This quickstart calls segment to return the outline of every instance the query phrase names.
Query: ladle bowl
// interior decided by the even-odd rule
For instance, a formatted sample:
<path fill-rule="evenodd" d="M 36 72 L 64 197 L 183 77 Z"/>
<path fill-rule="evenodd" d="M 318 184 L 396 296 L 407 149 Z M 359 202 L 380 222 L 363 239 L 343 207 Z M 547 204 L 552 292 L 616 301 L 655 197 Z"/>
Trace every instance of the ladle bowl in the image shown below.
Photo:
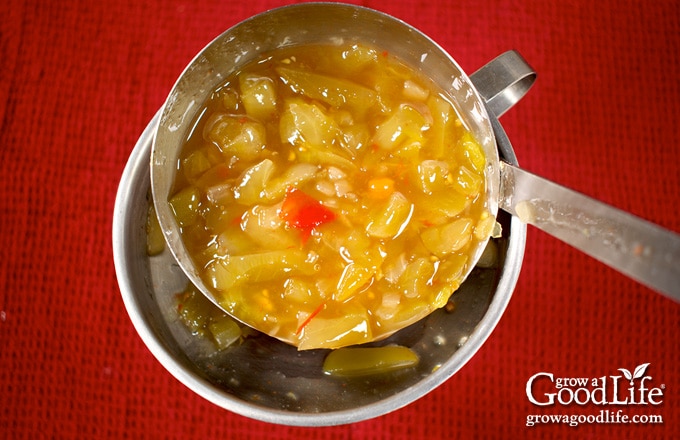
<path fill-rule="evenodd" d="M 411 26 L 390 16 L 370 9 L 342 4 L 312 3 L 274 9 L 242 22 L 221 35 L 203 49 L 180 76 L 163 107 L 153 144 L 151 162 L 151 186 L 159 221 L 170 249 L 189 278 L 209 299 L 219 306 L 215 293 L 206 286 L 184 245 L 178 224 L 168 203 L 177 171 L 177 161 L 185 140 L 203 104 L 216 87 L 230 74 L 259 55 L 278 48 L 313 43 L 331 43 L 339 41 L 359 41 L 389 52 L 406 64 L 422 72 L 447 93 L 456 107 L 460 118 L 483 148 L 487 161 L 485 169 L 487 203 L 489 212 L 495 216 L 499 207 L 561 239 L 632 277 L 668 295 L 680 296 L 676 263 L 680 258 L 680 236 L 534 175 L 500 160 L 496 148 L 494 121 L 488 114 L 499 117 L 525 94 L 536 76 L 516 52 L 507 53 L 475 73 L 474 84 L 452 57 L 432 40 Z M 466 269 L 471 271 L 484 248 L 485 242 L 480 242 Z"/>
<path fill-rule="evenodd" d="M 376 11 L 359 7 L 336 4 L 306 4 L 275 9 L 246 20 L 221 35 L 207 46 L 186 68 L 171 91 L 161 112 L 151 154 L 151 186 L 158 218 L 168 244 L 177 261 L 194 285 L 216 305 L 240 321 L 240 312 L 247 316 L 241 321 L 265 332 L 269 327 L 260 328 L 247 318 L 250 313 L 246 307 L 222 307 L 219 294 L 206 283 L 192 257 L 188 252 L 178 223 L 168 200 L 173 196 L 180 154 L 189 133 L 195 131 L 196 120 L 212 92 L 223 84 L 228 76 L 262 55 L 279 48 L 309 44 L 363 43 L 389 54 L 433 81 L 439 88 L 449 95 L 464 126 L 468 128 L 481 145 L 487 158 L 485 169 L 486 209 L 494 218 L 498 210 L 499 186 L 499 161 L 494 132 L 483 100 L 478 94 L 467 76 L 450 55 L 429 38 L 405 23 Z M 503 79 L 510 81 L 499 95 L 507 97 L 502 104 L 498 97 L 488 101 L 497 107 L 495 111 L 504 112 L 524 94 L 533 80 L 533 73 L 516 52 L 505 54 L 487 67 L 497 73 L 497 78 L 508 72 L 509 67 L 519 67 L 519 72 L 513 71 Z M 465 276 L 471 271 L 485 248 L 486 239 L 473 245 Z M 408 319 L 403 319 L 402 327 L 430 313 L 426 307 L 417 307 Z M 288 332 L 269 333 L 290 344 L 296 344 L 299 335 Z M 374 333 L 373 340 L 387 337 L 389 333 Z"/>

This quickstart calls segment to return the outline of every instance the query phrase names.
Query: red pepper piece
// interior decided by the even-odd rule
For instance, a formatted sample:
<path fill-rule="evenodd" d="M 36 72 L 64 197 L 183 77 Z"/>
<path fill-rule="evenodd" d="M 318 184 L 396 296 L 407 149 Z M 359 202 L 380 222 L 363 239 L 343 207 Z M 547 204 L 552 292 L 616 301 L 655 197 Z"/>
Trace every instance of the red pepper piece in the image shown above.
<path fill-rule="evenodd" d="M 301 191 L 296 188 L 292 188 L 288 190 L 283 202 L 280 214 L 281 218 L 285 220 L 288 226 L 300 230 L 304 242 L 308 239 L 313 229 L 319 225 L 333 221 L 335 218 L 335 214 L 317 200 Z"/>

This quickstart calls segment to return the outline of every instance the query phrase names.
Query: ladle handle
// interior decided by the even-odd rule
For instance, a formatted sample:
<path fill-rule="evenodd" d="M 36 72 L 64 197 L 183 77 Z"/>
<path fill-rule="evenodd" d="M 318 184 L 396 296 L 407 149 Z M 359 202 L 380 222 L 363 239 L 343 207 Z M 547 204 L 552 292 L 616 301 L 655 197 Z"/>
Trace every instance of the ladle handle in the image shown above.
<path fill-rule="evenodd" d="M 500 208 L 516 216 L 522 221 L 532 225 L 578 249 L 643 284 L 675 300 L 680 302 L 680 235 L 635 216 L 501 161 L 501 194 L 499 202 Z"/>
<path fill-rule="evenodd" d="M 527 92 L 533 84 L 536 78 L 536 73 L 518 52 L 513 49 L 500 55 L 470 75 L 470 79 L 486 104 L 487 110 L 498 118 L 518 102 Z"/>
<path fill-rule="evenodd" d="M 505 162 L 500 162 L 501 192 L 499 200 L 499 207 L 525 222 L 542 230 L 645 285 L 675 300 L 680 303 L 680 235 L 628 213 L 542 178 Z M 510 144 L 506 138 L 498 139 L 504 133 L 497 119 L 522 98 L 534 82 L 536 74 L 526 61 L 515 51 L 509 51 L 502 54 L 472 74 L 470 78 L 486 104 L 487 110 L 495 116 L 491 121 L 498 140 Z"/>

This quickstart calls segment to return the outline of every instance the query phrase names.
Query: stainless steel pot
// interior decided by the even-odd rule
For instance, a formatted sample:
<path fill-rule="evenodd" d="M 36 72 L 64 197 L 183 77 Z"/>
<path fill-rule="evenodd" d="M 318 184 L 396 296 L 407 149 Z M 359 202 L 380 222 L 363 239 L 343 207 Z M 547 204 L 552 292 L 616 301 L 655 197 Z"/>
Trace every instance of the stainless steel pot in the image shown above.
<path fill-rule="evenodd" d="M 526 226 L 514 217 L 501 212 L 498 218 L 503 225 L 503 236 L 497 240 L 500 257 L 499 266 L 494 269 L 475 269 L 455 294 L 455 310 L 451 313 L 439 310 L 418 323 L 395 334 L 388 341 L 411 347 L 422 359 L 416 371 L 391 376 L 357 380 L 339 380 L 321 373 L 326 350 L 298 351 L 295 347 L 265 336 L 248 339 L 245 344 L 218 355 L 205 341 L 190 334 L 176 316 L 174 296 L 185 287 L 188 280 L 169 251 L 153 257 L 146 255 L 146 219 L 149 200 L 150 181 L 148 164 L 153 134 L 160 118 L 156 115 L 143 132 L 133 150 L 121 179 L 116 200 L 113 225 L 113 244 L 115 268 L 123 300 L 131 321 L 146 346 L 166 370 L 192 391 L 218 406 L 247 417 L 271 423 L 304 426 L 324 426 L 350 423 L 377 417 L 398 409 L 422 397 L 454 375 L 481 347 L 499 321 L 510 299 L 520 272 L 526 238 Z M 515 161 L 513 149 L 502 131 L 497 131 L 498 150 L 506 160 Z"/>
<path fill-rule="evenodd" d="M 527 228 L 517 217 L 560 236 L 560 219 L 579 227 L 568 230 L 564 240 L 576 236 L 577 247 L 588 252 L 609 254 L 602 260 L 611 265 L 621 261 L 631 269 L 625 272 L 645 282 L 661 279 L 658 289 L 673 296 L 680 285 L 672 265 L 680 253 L 676 235 L 522 171 L 516 165 L 513 149 L 497 119 L 526 93 L 534 78 L 534 72 L 516 52 L 507 52 L 469 77 L 443 49 L 416 29 L 392 17 L 366 8 L 334 3 L 309 3 L 279 8 L 246 20 L 218 37 L 195 58 L 174 87 L 166 103 L 145 130 L 134 149 L 121 180 L 114 213 L 113 236 L 115 266 L 124 302 L 132 321 L 146 345 L 167 370 L 190 389 L 219 406 L 251 418 L 279 424 L 319 426 L 349 423 L 380 416 L 418 399 L 448 379 L 474 355 L 493 330 L 508 303 L 517 280 L 523 257 Z M 496 217 L 503 226 L 503 236 L 496 241 L 500 250 L 500 265 L 494 269 L 475 268 L 454 296 L 455 312 L 440 310 L 385 340 L 412 348 L 422 359 L 417 370 L 358 380 L 335 378 L 323 375 L 321 367 L 326 350 L 302 351 L 266 336 L 247 339 L 247 343 L 216 354 L 207 343 L 190 335 L 174 314 L 174 295 L 183 289 L 189 280 L 200 286 L 200 280 L 187 255 L 166 203 L 157 204 L 159 218 L 167 233 L 166 238 L 172 250 L 151 258 L 145 254 L 145 225 L 151 185 L 148 162 L 154 175 L 154 197 L 164 202 L 169 194 L 172 175 L 161 175 L 172 171 L 178 149 L 161 147 L 180 144 L 206 97 L 230 72 L 259 53 L 283 45 L 321 42 L 328 38 L 356 38 L 382 48 L 423 71 L 452 95 L 465 122 L 485 149 L 489 164 L 486 174 L 489 200 L 494 214 L 499 205 L 516 216 L 500 211 Z M 652 251 L 642 237 L 653 236 L 652 242 L 666 245 Z M 623 238 L 611 242 L 618 229 L 624 229 Z M 536 187 L 547 189 L 539 198 L 531 189 Z M 548 196 L 556 194 L 565 204 L 556 203 Z M 650 264 L 658 266 L 654 276 L 650 276 Z M 582 207 L 598 209 L 586 212 Z"/>
<path fill-rule="evenodd" d="M 189 280 L 170 250 L 152 258 L 146 255 L 145 223 L 150 197 L 149 158 L 155 163 L 173 158 L 150 157 L 154 135 L 160 126 L 168 129 L 155 135 L 158 143 L 183 135 L 195 112 L 207 95 L 233 66 L 233 61 L 246 62 L 250 50 L 265 50 L 263 40 L 269 45 L 290 44 L 327 34 L 329 20 L 339 23 L 372 21 L 373 25 L 359 37 L 382 47 L 408 62 L 418 65 L 427 72 L 440 72 L 435 80 L 456 90 L 461 95 L 461 110 L 472 119 L 466 122 L 488 150 L 508 163 L 516 163 L 514 152 L 494 113 L 488 113 L 468 77 L 446 53 L 428 38 L 405 23 L 375 11 L 353 6 L 334 4 L 306 4 L 281 8 L 250 19 L 222 35 L 194 60 L 188 74 L 202 79 L 203 87 L 171 96 L 163 114 L 160 110 L 138 140 L 121 179 L 114 212 L 113 241 L 115 266 L 124 303 L 134 325 L 147 347 L 168 371 L 190 389 L 216 405 L 247 417 L 278 424 L 313 426 L 344 424 L 377 417 L 402 407 L 423 396 L 450 378 L 477 352 L 493 330 L 506 308 L 520 272 L 527 227 L 516 218 L 501 212 L 497 219 L 503 226 L 503 236 L 496 240 L 499 250 L 499 266 L 489 269 L 475 268 L 456 293 L 454 311 L 439 310 L 415 324 L 398 332 L 382 343 L 396 343 L 412 348 L 422 360 L 416 369 L 385 376 L 356 379 L 340 379 L 322 374 L 322 364 L 327 350 L 299 351 L 294 347 L 264 335 L 246 339 L 246 343 L 217 354 L 209 343 L 193 336 L 179 321 L 175 311 L 174 295 L 182 290 Z M 479 71 L 482 88 L 489 97 L 488 101 L 500 115 L 521 98 L 533 80 L 534 73 L 516 52 L 507 52 Z M 289 20 L 301 24 L 295 32 L 271 32 L 277 24 Z M 310 16 L 318 13 L 321 7 L 325 18 L 309 28 Z M 248 48 L 228 46 L 235 40 L 259 42 Z M 353 36 L 367 25 L 351 29 L 338 27 L 338 32 Z M 211 63 L 227 58 L 225 71 L 220 71 Z M 498 191 L 497 176 L 490 190 Z M 395 31 L 404 37 L 395 40 Z"/>

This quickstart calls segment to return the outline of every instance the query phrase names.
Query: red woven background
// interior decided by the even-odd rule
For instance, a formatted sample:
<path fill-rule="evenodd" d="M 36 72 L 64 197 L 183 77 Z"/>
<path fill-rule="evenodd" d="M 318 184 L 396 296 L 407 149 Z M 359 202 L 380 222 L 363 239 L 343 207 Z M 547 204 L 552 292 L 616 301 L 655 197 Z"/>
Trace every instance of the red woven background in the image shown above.
<path fill-rule="evenodd" d="M 671 438 L 680 432 L 680 348 L 678 341 L 680 306 L 536 230 L 530 228 L 522 272 L 512 300 L 498 327 L 476 356 L 445 384 L 408 407 L 379 418 L 351 425 L 315 429 L 269 425 L 222 410 L 192 393 L 164 370 L 142 343 L 123 308 L 113 266 L 111 242 L 113 204 L 120 176 L 136 140 L 159 107 L 182 69 L 205 44 L 238 21 L 286 2 L 274 1 L 103 0 L 62 2 L 6 0 L 0 6 L 0 314 L 0 438 L 105 438 L 402 439 L 564 437 L 593 438 Z M 539 74 L 535 87 L 501 120 L 524 168 L 680 232 L 680 173 L 677 123 L 680 113 L 680 6 L 677 1 L 420 1 L 361 2 L 409 22 L 443 45 L 469 73 L 507 49 L 518 49 Z M 543 409 L 530 404 L 524 391 L 528 378 L 542 370 L 566 377 L 595 377 L 617 374 L 619 368 L 631 369 L 650 362 L 647 372 L 664 390 L 663 404 L 653 408 L 623 407 L 628 414 L 662 414 L 664 424 L 638 425 L 526 426 L 526 415 L 599 410 L 594 405 Z"/>

